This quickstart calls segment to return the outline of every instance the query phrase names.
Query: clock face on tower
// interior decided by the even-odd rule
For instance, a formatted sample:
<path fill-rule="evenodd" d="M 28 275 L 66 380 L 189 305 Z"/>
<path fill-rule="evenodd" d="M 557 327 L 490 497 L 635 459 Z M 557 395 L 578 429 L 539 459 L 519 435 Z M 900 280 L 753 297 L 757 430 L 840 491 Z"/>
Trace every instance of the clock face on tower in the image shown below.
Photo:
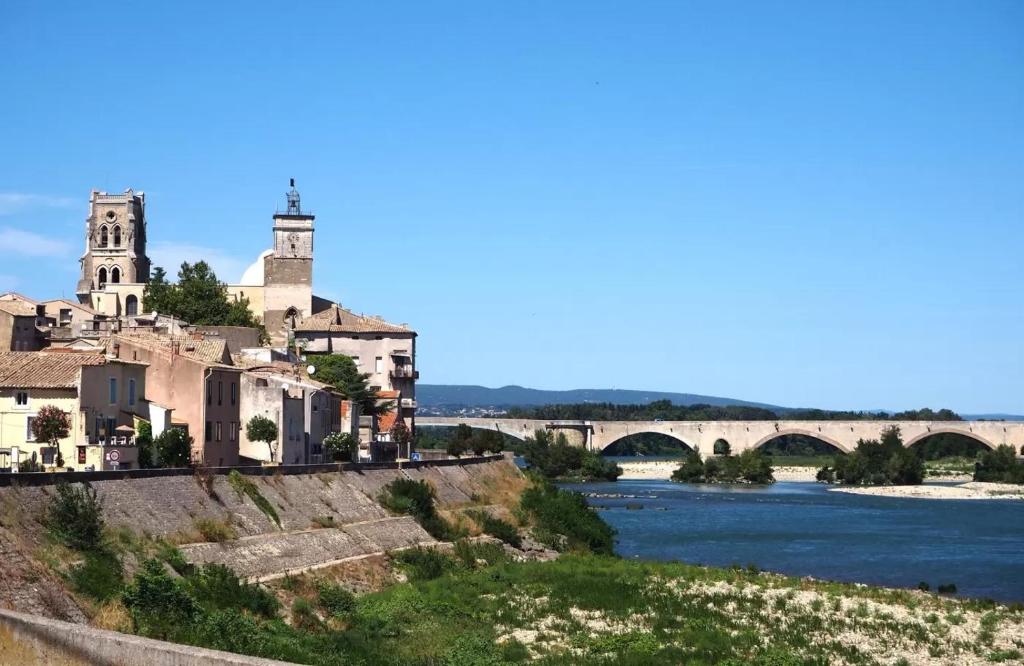
<path fill-rule="evenodd" d="M 288 247 L 288 251 L 290 255 L 295 256 L 299 253 L 299 242 L 300 238 L 298 233 L 293 232 L 288 234 L 287 239 Z"/>

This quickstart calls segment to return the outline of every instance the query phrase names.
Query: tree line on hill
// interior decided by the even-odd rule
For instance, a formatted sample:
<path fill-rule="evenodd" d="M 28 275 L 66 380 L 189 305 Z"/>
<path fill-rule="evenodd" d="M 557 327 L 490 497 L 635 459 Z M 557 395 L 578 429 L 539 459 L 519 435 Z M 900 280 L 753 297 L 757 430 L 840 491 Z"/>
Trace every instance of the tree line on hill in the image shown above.
<path fill-rule="evenodd" d="M 893 413 L 857 411 L 832 411 L 813 409 L 797 409 L 778 412 L 765 408 L 739 405 L 715 406 L 706 404 L 676 405 L 668 400 L 660 400 L 645 405 L 600 403 L 558 404 L 530 407 L 510 407 L 505 414 L 509 418 L 549 420 L 656 421 L 779 420 L 901 420 L 953 421 L 962 420 L 959 415 L 948 409 L 933 410 L 928 408 Z"/>

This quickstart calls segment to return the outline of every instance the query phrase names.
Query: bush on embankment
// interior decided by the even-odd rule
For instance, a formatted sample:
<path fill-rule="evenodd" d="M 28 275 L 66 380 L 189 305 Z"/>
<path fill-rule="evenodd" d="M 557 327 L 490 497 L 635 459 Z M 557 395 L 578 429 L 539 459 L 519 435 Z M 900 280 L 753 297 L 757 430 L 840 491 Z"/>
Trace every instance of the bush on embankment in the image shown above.
<path fill-rule="evenodd" d="M 612 554 L 614 542 L 614 531 L 587 503 L 581 495 L 558 488 L 543 479 L 537 479 L 535 485 L 523 492 L 520 502 L 520 511 L 528 517 L 539 540 L 549 546 L 561 551 L 569 550 L 602 554 Z"/>
<path fill-rule="evenodd" d="M 530 469 L 551 480 L 592 481 L 615 481 L 623 472 L 620 466 L 613 462 L 605 459 L 597 453 L 569 444 L 564 434 L 560 433 L 554 438 L 549 431 L 537 430 L 532 437 L 527 438 L 522 447 L 523 457 Z"/>

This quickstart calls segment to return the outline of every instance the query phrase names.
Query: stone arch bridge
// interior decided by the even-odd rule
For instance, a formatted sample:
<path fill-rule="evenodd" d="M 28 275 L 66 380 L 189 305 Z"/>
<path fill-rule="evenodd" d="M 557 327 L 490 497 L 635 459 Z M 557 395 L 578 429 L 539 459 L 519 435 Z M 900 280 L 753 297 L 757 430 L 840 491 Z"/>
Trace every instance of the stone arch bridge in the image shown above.
<path fill-rule="evenodd" d="M 493 430 L 521 440 L 541 429 L 564 434 L 571 444 L 600 452 L 624 437 L 644 433 L 656 433 L 671 437 L 706 456 L 712 455 L 716 441 L 721 439 L 728 442 L 733 453 L 755 448 L 783 435 L 806 435 L 823 441 L 844 452 L 853 452 L 859 439 L 877 439 L 883 429 L 894 425 L 899 426 L 906 446 L 910 446 L 931 435 L 949 433 L 965 435 L 990 448 L 1009 443 L 1018 452 L 1024 444 L 1024 422 L 999 421 L 825 421 L 780 420 L 774 421 L 612 421 L 538 420 L 489 418 L 424 417 L 416 419 L 416 427 L 452 427 L 464 424 L 474 428 Z"/>

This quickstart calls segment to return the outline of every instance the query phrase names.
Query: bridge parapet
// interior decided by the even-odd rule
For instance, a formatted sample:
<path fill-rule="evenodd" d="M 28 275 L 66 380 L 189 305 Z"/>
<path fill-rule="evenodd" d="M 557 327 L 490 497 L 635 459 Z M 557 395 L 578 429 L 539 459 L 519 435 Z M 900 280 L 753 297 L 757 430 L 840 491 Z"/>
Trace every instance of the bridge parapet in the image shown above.
<path fill-rule="evenodd" d="M 671 437 L 706 456 L 713 454 L 715 441 L 726 440 L 734 453 L 761 446 L 780 436 L 798 434 L 819 439 L 844 452 L 852 451 L 860 439 L 877 439 L 885 428 L 897 425 L 901 430 L 905 445 L 910 446 L 931 435 L 955 432 L 970 437 L 991 448 L 1006 443 L 1018 450 L 1024 445 L 1024 422 L 1000 421 L 812 421 L 787 420 L 761 421 L 558 421 L 515 419 L 441 417 L 418 417 L 417 426 L 455 426 L 464 423 L 472 427 L 494 430 L 519 439 L 524 439 L 540 429 L 564 433 L 572 444 L 600 451 L 626 436 L 644 433 L 657 433 Z"/>

